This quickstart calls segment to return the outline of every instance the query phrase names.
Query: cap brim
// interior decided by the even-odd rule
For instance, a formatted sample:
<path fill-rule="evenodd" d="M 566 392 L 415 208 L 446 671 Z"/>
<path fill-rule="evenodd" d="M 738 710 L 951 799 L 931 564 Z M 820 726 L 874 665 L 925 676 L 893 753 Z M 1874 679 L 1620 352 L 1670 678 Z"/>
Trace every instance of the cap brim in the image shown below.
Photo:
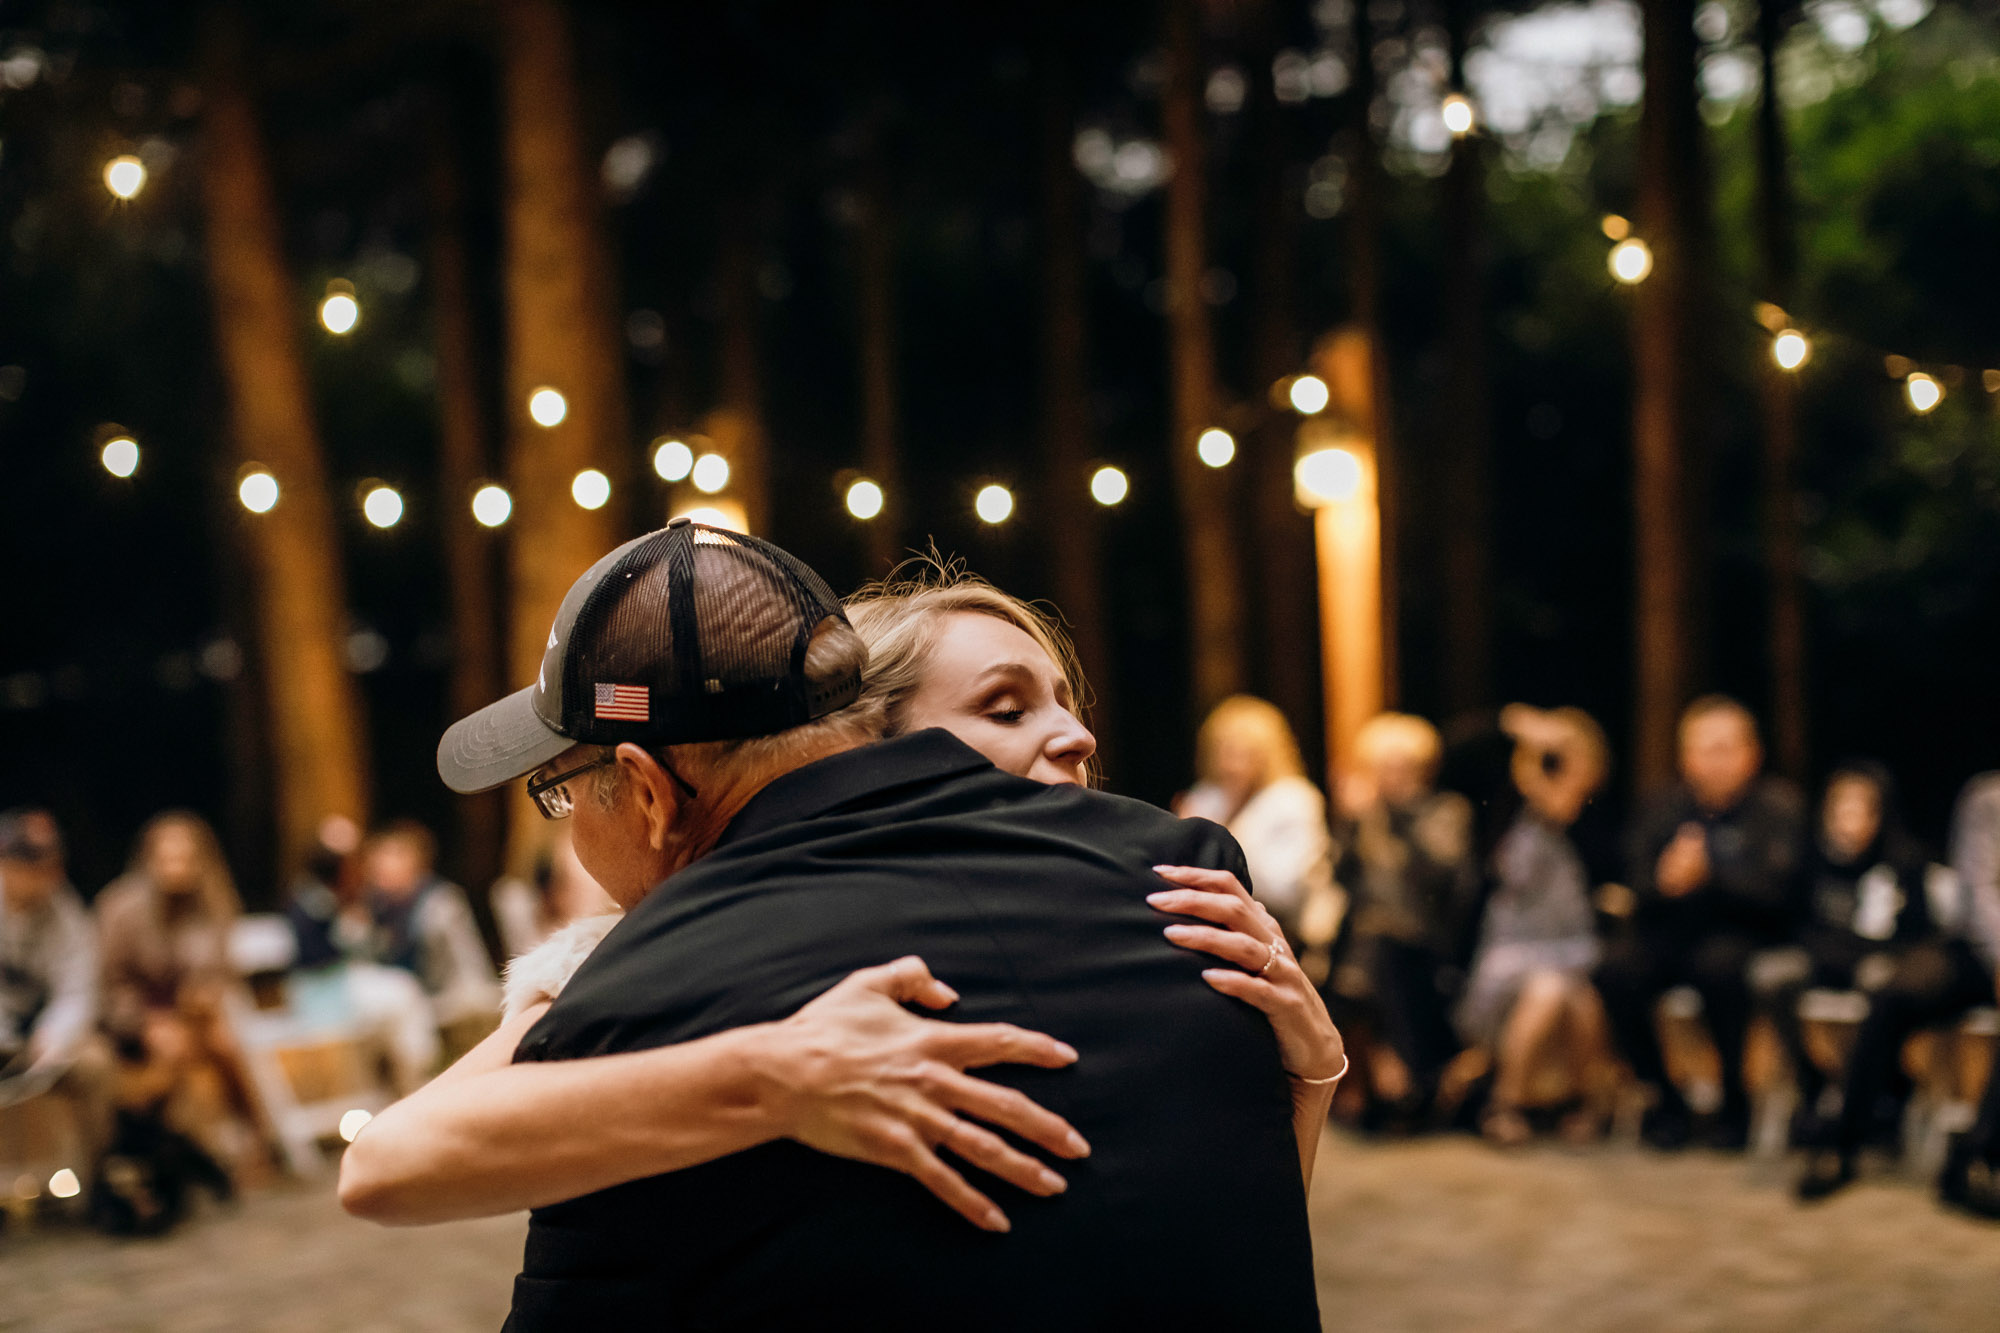
<path fill-rule="evenodd" d="M 487 791 L 532 773 L 578 743 L 549 727 L 533 708 L 533 685 L 506 697 L 457 722 L 446 731 L 437 750 L 437 766 L 440 777 L 455 793 L 470 794 Z"/>

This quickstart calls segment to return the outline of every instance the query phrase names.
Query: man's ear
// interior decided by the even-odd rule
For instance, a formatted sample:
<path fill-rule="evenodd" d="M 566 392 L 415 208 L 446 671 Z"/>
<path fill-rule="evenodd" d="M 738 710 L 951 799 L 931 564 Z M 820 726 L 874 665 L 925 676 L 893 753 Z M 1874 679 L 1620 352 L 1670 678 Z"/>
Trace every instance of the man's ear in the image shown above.
<path fill-rule="evenodd" d="M 629 742 L 618 745 L 615 752 L 625 780 L 629 785 L 636 810 L 643 821 L 648 846 L 655 851 L 663 850 L 682 812 L 681 794 L 657 760 L 642 747 Z"/>

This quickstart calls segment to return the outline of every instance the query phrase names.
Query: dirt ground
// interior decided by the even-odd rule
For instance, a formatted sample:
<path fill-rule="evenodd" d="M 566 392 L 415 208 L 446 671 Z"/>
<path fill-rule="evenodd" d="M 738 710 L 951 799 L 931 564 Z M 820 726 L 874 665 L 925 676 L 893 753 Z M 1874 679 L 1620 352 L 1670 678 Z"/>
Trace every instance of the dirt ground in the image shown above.
<path fill-rule="evenodd" d="M 1911 1182 L 1875 1176 L 1820 1208 L 1802 1210 L 1786 1195 L 1783 1167 L 1700 1153 L 1665 1158 L 1615 1146 L 1578 1154 L 1548 1147 L 1505 1156 L 1463 1137 L 1381 1145 L 1330 1135 L 1323 1147 L 1313 1205 L 1324 1326 L 1350 1333 L 1446 1330 L 1648 1330 L 1811 1330 L 1815 1333 L 2000 1330 L 2000 1228 L 1945 1215 Z M 518 1216 L 416 1231 L 387 1231 L 344 1218 L 323 1185 L 273 1188 L 233 1210 L 210 1209 L 165 1240 L 115 1242 L 60 1224 L 0 1237 L 0 1330 L 45 1333 L 280 1333 L 455 1333 L 500 1327 L 525 1225 Z"/>

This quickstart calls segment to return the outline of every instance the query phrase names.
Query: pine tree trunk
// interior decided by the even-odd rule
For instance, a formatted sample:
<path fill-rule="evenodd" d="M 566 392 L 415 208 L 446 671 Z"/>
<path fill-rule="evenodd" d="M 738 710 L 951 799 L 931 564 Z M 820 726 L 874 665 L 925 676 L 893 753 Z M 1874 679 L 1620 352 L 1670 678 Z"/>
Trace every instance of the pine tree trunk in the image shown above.
<path fill-rule="evenodd" d="M 1673 780 L 1677 715 L 1694 687 L 1697 623 L 1692 524 L 1697 468 L 1690 460 L 1704 449 L 1692 388 L 1693 337 L 1700 293 L 1699 254 L 1706 197 L 1695 86 L 1696 52 L 1691 0 L 1643 0 L 1645 92 L 1640 121 L 1636 231 L 1652 249 L 1654 269 L 1634 292 L 1634 370 L 1635 665 L 1634 780 L 1641 794 Z"/>
<path fill-rule="evenodd" d="M 1113 736 L 1117 700 L 1109 691 L 1113 677 L 1102 582 L 1103 534 L 1098 506 L 1087 496 L 1089 466 L 1094 447 L 1089 397 L 1087 279 L 1080 194 L 1072 154 L 1075 120 L 1071 67 L 1060 6 L 1047 5 L 1044 11 L 1043 84 L 1041 91 L 1041 223 L 1043 291 L 1042 380 L 1042 465 L 1047 532 L 1062 535 L 1061 548 L 1049 565 L 1056 603 L 1068 628 L 1085 677 L 1095 691 L 1089 723 L 1105 741 Z M 1115 766 L 1120 746 L 1106 745 L 1109 763 Z"/>
<path fill-rule="evenodd" d="M 1771 678 L 1771 727 L 1777 768 L 1796 781 L 1805 780 L 1809 759 L 1805 612 L 1794 474 L 1798 442 L 1796 379 L 1767 356 L 1760 359 L 1760 401 L 1764 441 L 1764 512 L 1769 611 L 1768 649 Z M 1796 279 L 1796 250 L 1786 134 L 1777 87 L 1776 52 L 1783 35 L 1786 14 L 1779 0 L 1763 0 L 1758 13 L 1762 75 L 1758 144 L 1760 222 L 1764 299 L 1782 310 L 1790 310 Z"/>
<path fill-rule="evenodd" d="M 863 215 L 859 223 L 857 263 L 863 471 L 884 490 L 883 511 L 866 525 L 871 576 L 884 576 L 903 555 L 902 517 L 907 513 L 907 497 L 903 491 L 898 446 L 897 338 L 895 260 L 896 224 L 879 126 L 872 146 L 863 189 Z"/>
<path fill-rule="evenodd" d="M 505 423 L 507 475 L 515 506 L 509 536 L 509 686 L 533 682 L 556 611 L 573 580 L 615 545 L 621 526 L 613 516 L 623 497 L 594 512 L 573 503 L 570 484 L 578 471 L 594 467 L 618 477 L 618 459 L 629 452 L 621 355 L 600 269 L 604 248 L 597 178 L 583 140 L 571 38 L 564 10 L 553 0 L 506 0 L 501 12 L 506 244 L 507 352 Z M 541 821 L 523 794 L 510 803 L 509 864 L 525 870 L 542 838 Z M 568 415 L 553 429 L 537 425 L 527 413 L 530 395 L 546 385 L 567 397 Z"/>
<path fill-rule="evenodd" d="M 1457 141 L 1444 185 L 1447 241 L 1444 299 L 1449 364 L 1442 481 L 1444 635 L 1443 694 L 1447 716 L 1494 703 L 1492 675 L 1491 476 L 1491 407 L 1485 332 L 1486 309 L 1483 164 L 1480 137 L 1470 134 Z M 1470 0 L 1453 0 L 1446 6 L 1454 87 L 1463 88 Z"/>
<path fill-rule="evenodd" d="M 1261 628 L 1263 688 L 1310 750 L 1318 749 L 1321 698 L 1317 673 L 1317 611 L 1312 520 L 1300 510 L 1295 498 L 1296 422 L 1288 412 L 1268 415 L 1249 441 L 1252 527 L 1259 586 L 1255 601 Z M 1286 113 L 1276 99 L 1272 63 L 1283 45 L 1274 0 L 1258 0 L 1251 12 L 1252 251 L 1251 292 L 1255 303 L 1252 359 L 1254 392 L 1261 396 L 1279 381 L 1299 371 L 1304 353 L 1296 308 L 1300 197 L 1292 168 Z"/>
<path fill-rule="evenodd" d="M 1373 54 L 1375 39 L 1367 2 L 1353 5 L 1354 75 L 1350 99 L 1351 178 L 1350 248 L 1354 322 L 1369 342 L 1371 433 L 1375 454 L 1375 483 L 1379 509 L 1382 694 L 1385 707 L 1395 707 L 1399 694 L 1401 507 L 1401 474 L 1394 435 L 1393 402 L 1382 325 L 1382 214 L 1385 177 L 1371 120 L 1377 86 Z"/>
<path fill-rule="evenodd" d="M 278 480 L 282 498 L 270 513 L 244 515 L 256 586 L 256 605 L 276 775 L 279 866 L 287 874 L 308 850 L 325 815 L 340 814 L 365 822 L 368 814 L 368 745 L 358 692 L 344 662 L 347 605 L 336 516 L 320 442 L 311 413 L 311 397 L 300 341 L 300 296 L 283 257 L 278 211 L 261 129 L 248 87 L 246 39 L 238 17 L 218 9 L 207 27 L 203 135 L 207 257 L 221 367 L 229 399 L 232 435 L 240 459 L 264 464 Z"/>
<path fill-rule="evenodd" d="M 433 134 L 428 174 L 430 213 L 429 281 L 437 371 L 439 451 L 439 504 L 452 639 L 452 660 L 447 692 L 451 717 L 465 717 L 505 693 L 497 579 L 500 536 L 476 523 L 469 504 L 476 487 L 492 474 L 492 449 L 480 384 L 479 351 L 466 247 L 463 190 L 458 170 L 458 144 L 449 122 L 450 106 L 440 97 L 432 107 Z M 502 870 L 506 800 L 501 792 L 456 798 L 459 878 L 474 889 L 489 885 Z"/>
<path fill-rule="evenodd" d="M 1206 175 L 1202 68 L 1198 48 L 1198 18 L 1193 0 L 1167 0 L 1167 78 L 1163 96 L 1163 123 L 1172 173 L 1167 185 L 1166 296 L 1172 402 L 1172 470 L 1177 489 L 1190 608 L 1194 705 L 1201 712 L 1244 687 L 1244 624 L 1239 540 L 1233 530 L 1230 471 L 1205 468 L 1195 451 L 1199 434 L 1216 423 L 1216 393 L 1212 331 L 1202 289 L 1206 268 Z"/>

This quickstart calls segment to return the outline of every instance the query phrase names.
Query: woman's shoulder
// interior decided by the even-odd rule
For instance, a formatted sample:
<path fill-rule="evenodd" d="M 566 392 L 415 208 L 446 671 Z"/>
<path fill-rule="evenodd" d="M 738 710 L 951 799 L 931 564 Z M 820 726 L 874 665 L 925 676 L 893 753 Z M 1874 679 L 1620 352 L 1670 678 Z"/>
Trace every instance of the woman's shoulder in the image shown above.
<path fill-rule="evenodd" d="M 508 961 L 504 975 L 503 1014 L 509 1018 L 539 1003 L 556 999 L 579 967 L 623 916 L 619 911 L 580 919 L 565 925 L 533 949 Z"/>

